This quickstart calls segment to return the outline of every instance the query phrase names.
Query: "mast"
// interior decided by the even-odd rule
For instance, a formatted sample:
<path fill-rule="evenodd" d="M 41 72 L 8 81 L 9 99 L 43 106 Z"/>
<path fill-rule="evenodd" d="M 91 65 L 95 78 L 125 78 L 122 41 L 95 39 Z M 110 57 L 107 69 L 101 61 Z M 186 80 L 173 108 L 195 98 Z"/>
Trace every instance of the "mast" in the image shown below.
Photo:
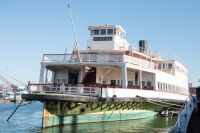
<path fill-rule="evenodd" d="M 79 59 L 80 63 L 82 63 L 80 56 L 78 47 L 78 43 L 76 35 L 73 21 L 71 12 L 70 5 L 68 3 L 68 8 L 70 13 L 71 23 L 72 23 L 72 27 L 74 34 L 74 35 L 76 46 L 75 45 Z"/>

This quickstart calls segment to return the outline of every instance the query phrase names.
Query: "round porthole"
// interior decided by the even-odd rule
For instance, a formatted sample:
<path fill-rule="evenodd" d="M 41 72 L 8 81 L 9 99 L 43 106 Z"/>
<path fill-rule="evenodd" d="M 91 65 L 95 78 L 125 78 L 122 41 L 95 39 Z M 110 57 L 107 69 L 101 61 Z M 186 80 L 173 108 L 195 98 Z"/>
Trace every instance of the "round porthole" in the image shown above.
<path fill-rule="evenodd" d="M 83 108 L 81 108 L 80 111 L 82 113 L 86 110 Z"/>

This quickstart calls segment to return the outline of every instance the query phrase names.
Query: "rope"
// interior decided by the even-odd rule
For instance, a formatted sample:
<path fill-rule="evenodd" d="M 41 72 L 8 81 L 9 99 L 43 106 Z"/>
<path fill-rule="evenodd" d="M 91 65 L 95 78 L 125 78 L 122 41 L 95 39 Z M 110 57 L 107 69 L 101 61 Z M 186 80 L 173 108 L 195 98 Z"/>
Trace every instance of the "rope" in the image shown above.
<path fill-rule="evenodd" d="M 9 110 L 16 108 L 17 107 L 7 107 L 9 108 L 4 109 L 6 108 L 0 108 L 0 111 L 4 111 Z M 31 101 L 27 103 L 22 105 L 17 105 L 20 107 L 22 107 L 32 103 L 36 101 Z"/>
<path fill-rule="evenodd" d="M 23 101 L 23 99 L 19 104 L 14 111 L 7 120 L 8 122 L 9 120 L 18 108 L 21 104 Z"/>
<path fill-rule="evenodd" d="M 158 105 L 163 107 L 167 107 L 164 105 L 158 104 L 153 102 L 147 101 L 153 104 Z M 180 108 L 168 107 L 169 108 L 176 109 L 180 109 Z"/>
<path fill-rule="evenodd" d="M 184 107 L 184 106 L 177 104 L 173 104 L 165 102 L 157 101 L 159 100 L 148 99 L 150 100 L 158 102 L 167 104 L 172 105 L 183 107 Z"/>
<path fill-rule="evenodd" d="M 135 96 L 141 98 L 144 102 L 149 102 L 155 104 L 156 104 L 160 106 L 165 107 L 164 105 L 159 104 L 152 102 L 149 101 L 149 100 L 158 102 L 168 104 L 169 105 L 180 106 L 180 109 L 182 107 L 186 107 L 178 104 L 174 104 L 165 102 L 163 102 L 156 100 L 152 99 L 148 99 L 148 101 L 147 100 L 147 98 L 140 96 L 136 95 L 138 96 Z M 179 109 L 179 108 L 170 107 L 170 108 Z M 187 100 L 189 97 L 185 100 L 187 101 Z"/>

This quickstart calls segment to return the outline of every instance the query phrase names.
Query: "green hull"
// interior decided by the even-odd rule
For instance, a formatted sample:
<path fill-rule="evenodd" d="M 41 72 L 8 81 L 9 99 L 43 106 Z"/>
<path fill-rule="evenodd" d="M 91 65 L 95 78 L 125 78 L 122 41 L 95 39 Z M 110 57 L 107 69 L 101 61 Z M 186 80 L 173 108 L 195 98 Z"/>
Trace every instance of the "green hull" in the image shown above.
<path fill-rule="evenodd" d="M 134 119 L 140 119 L 155 116 L 157 113 L 161 108 L 161 107 L 155 105 L 147 102 L 109 102 L 105 103 L 101 102 L 95 103 L 78 103 L 74 102 L 58 101 L 43 101 L 44 105 L 43 114 L 43 128 L 61 125 L 74 124 L 82 123 L 99 122 L 112 121 L 116 121 Z"/>

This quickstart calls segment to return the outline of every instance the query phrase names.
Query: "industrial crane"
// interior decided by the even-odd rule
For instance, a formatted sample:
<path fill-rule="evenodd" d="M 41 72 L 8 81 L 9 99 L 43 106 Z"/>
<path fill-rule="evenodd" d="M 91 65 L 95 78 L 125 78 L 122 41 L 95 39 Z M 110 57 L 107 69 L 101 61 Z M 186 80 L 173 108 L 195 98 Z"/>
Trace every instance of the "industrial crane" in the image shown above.
<path fill-rule="evenodd" d="M 8 86 L 14 89 L 17 89 L 19 87 L 15 85 L 10 82 L 0 74 L 0 79 L 4 81 Z M 27 85 L 9 76 L 11 78 L 24 85 L 27 87 Z M 0 71 L 0 72 L 4 74 L 4 73 Z M 7 76 L 8 76 L 8 75 L 7 74 Z"/>
<path fill-rule="evenodd" d="M 8 85 L 12 88 L 14 89 L 18 89 L 16 88 L 18 87 L 10 82 L 0 74 L 0 79 L 2 80 Z"/>

